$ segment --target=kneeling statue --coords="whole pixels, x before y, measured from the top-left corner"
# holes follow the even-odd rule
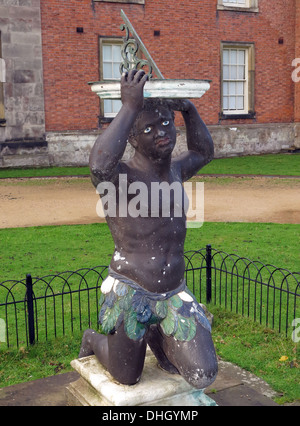
[[[216,356],[211,334],[211,328],[202,308],[188,289],[185,280],[184,244],[186,232],[186,215],[183,207],[179,215],[175,205],[178,200],[178,194],[170,194],[168,215],[164,210],[164,199],[154,200],[153,183],[178,184],[184,198],[183,182],[189,179],[213,158],[213,142],[208,130],[191,101],[185,100],[144,99],[143,90],[147,77],[143,70],[131,70],[121,76],[121,91],[122,107],[108,128],[97,139],[90,154],[90,166],[92,181],[95,187],[104,182],[113,184],[116,189],[115,205],[106,218],[115,243],[115,249],[109,268],[109,274],[102,284],[100,302],[101,308],[99,317],[102,333],[89,329],[84,332],[79,358],[94,354],[99,361],[119,383],[129,385],[139,382],[143,369],[147,343],[155,355],[161,368],[173,374],[179,374],[196,389],[204,389],[215,380],[218,368]],[[176,132],[174,117],[174,110],[181,111],[186,127],[188,150],[174,159],[171,155],[176,143]],[[121,161],[128,141],[135,149],[134,156],[128,161]],[[140,215],[132,207],[137,198],[135,188],[145,192],[140,198]]]

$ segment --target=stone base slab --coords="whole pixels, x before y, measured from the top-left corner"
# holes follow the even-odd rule
[[[140,381],[135,385],[130,386],[119,384],[101,364],[97,360],[95,356],[91,356],[71,361],[72,367],[81,375],[80,379],[72,383],[66,389],[68,405],[83,406],[216,406],[215,401],[208,397],[203,390],[199,390],[194,388],[190,385],[179,375],[169,374],[158,367],[156,359],[152,353],[147,353],[143,372]]]

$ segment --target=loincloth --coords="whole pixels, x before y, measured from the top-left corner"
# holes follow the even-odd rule
[[[102,332],[106,334],[113,334],[123,322],[124,324],[124,330],[129,338],[136,341],[141,339],[152,324],[160,324],[163,331],[167,336],[171,336],[180,341],[189,341],[195,337],[197,326],[198,323],[210,332],[211,328],[210,324],[205,315],[204,311],[186,285],[184,280],[177,289],[164,293],[155,293],[147,291],[131,280],[121,275],[116,273],[110,269],[108,277],[103,282],[101,288],[99,321],[101,325]]]

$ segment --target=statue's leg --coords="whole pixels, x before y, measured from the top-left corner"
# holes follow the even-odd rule
[[[146,343],[143,339],[136,341],[129,339],[124,330],[123,323],[113,334],[106,335],[100,334],[92,330],[86,330],[83,337],[79,357],[86,356],[94,354],[99,361],[119,383],[129,385],[136,384],[139,380],[143,370],[146,348]]]
[[[106,365],[106,360],[108,359],[107,354],[107,348],[108,350],[106,336],[103,335],[98,333],[94,330],[92,329],[88,329],[84,331],[84,333],[82,339],[80,351],[78,357],[79,358],[87,357],[88,356],[93,355],[95,354],[94,349],[95,345],[99,348],[98,350],[102,353],[102,357],[103,359],[101,363]],[[102,347],[100,350],[100,345],[102,345]]]
[[[161,342],[163,351],[170,363],[174,365],[179,372],[185,379],[189,383],[197,389],[203,389],[207,387],[215,380],[218,370],[217,359],[211,335],[209,331],[197,323],[197,328],[195,337],[189,341],[180,341],[171,336],[165,336],[160,326],[159,327],[161,333],[164,337]]]
[[[168,359],[163,349],[163,340],[165,339],[165,335],[162,332],[161,328],[157,326],[152,325],[148,330],[146,339],[148,344],[152,351],[158,361],[160,367],[168,372],[172,374],[179,374],[177,369]]]

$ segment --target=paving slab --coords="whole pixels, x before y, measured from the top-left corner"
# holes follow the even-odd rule
[[[272,399],[276,394],[267,383],[250,373],[228,362],[219,361],[219,372],[216,380],[211,386],[206,389],[206,393],[220,406],[278,406]],[[72,372],[60,374],[53,376],[3,388],[0,388],[0,406],[67,406],[66,388],[69,384],[78,380],[80,376],[77,372],[73,371]]]
[[[0,388],[0,406],[65,406],[66,402],[65,389],[68,384],[78,379],[79,377],[78,373],[74,372],[69,372],[24,383],[14,385],[3,388]]]

